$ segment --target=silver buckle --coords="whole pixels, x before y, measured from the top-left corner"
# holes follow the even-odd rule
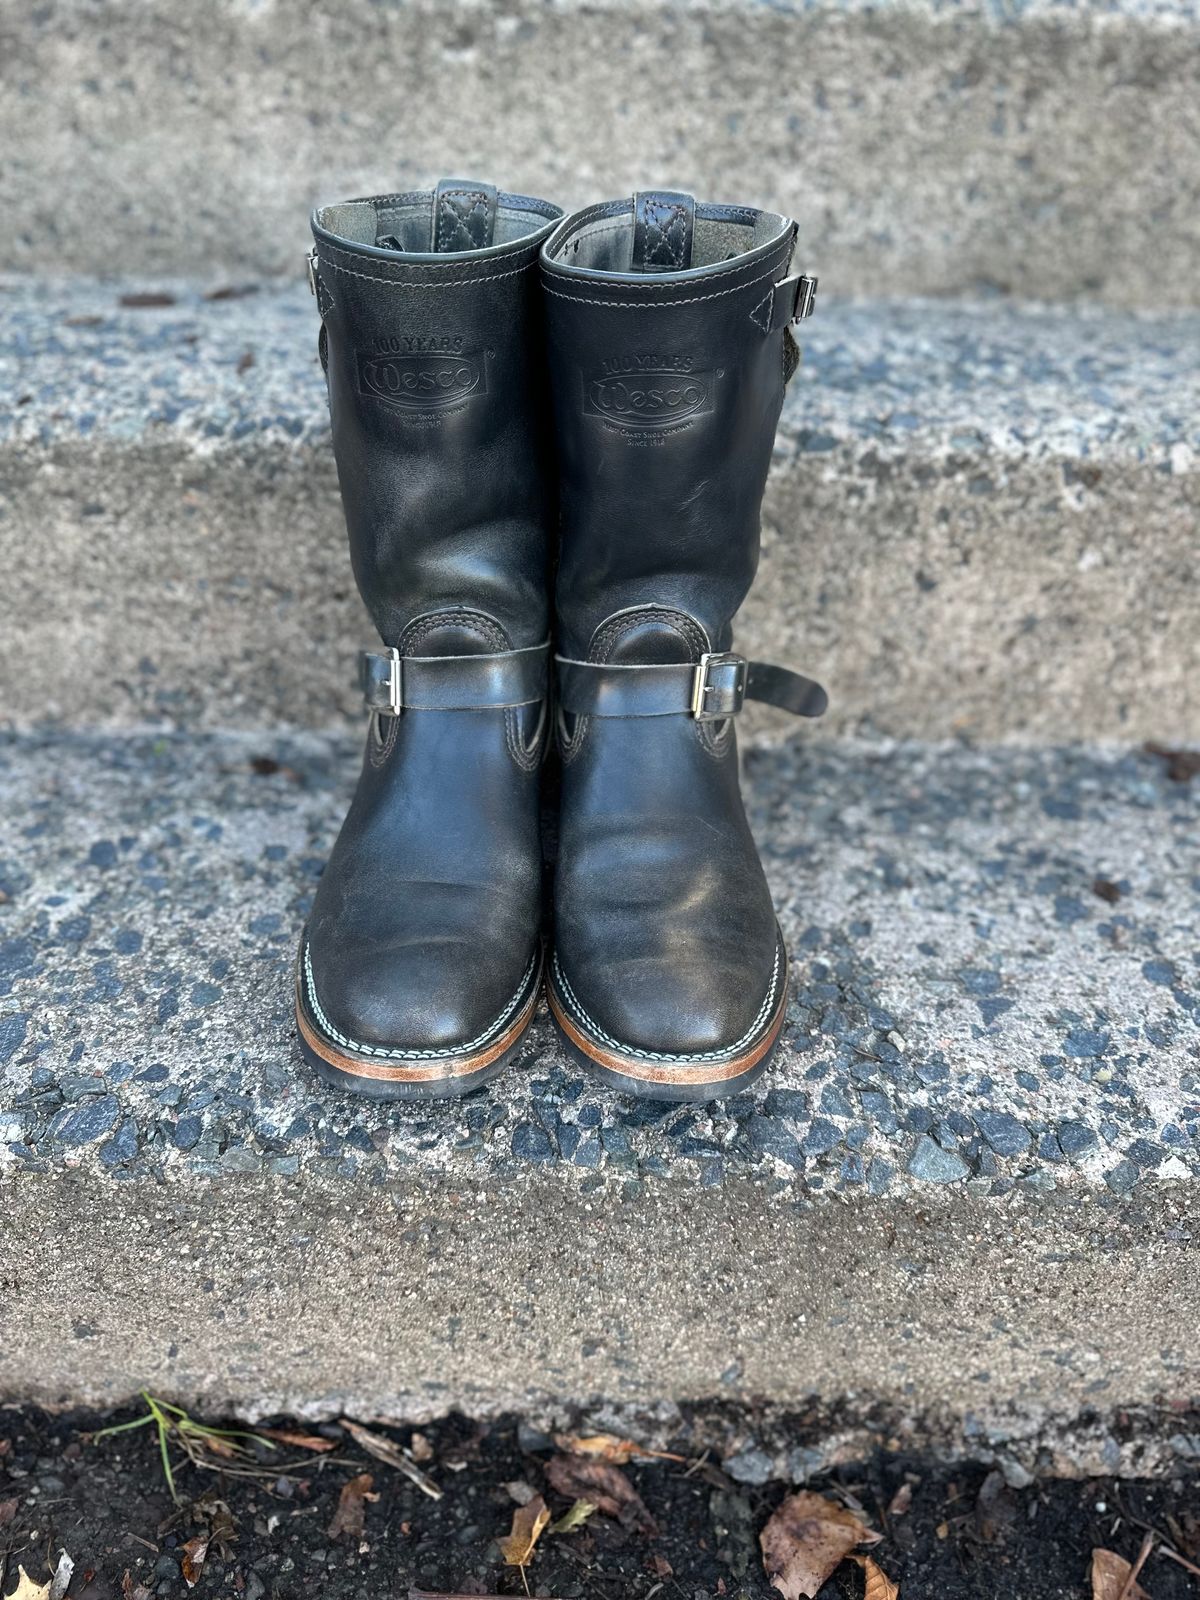
[[[387,709],[390,716],[399,717],[403,709],[403,659],[398,649],[390,646],[386,653],[389,662],[387,683],[388,703]]]
[[[742,709],[746,691],[748,664],[746,659],[733,652],[714,652],[703,654],[696,668],[691,705],[692,716],[698,721],[717,721],[736,715]]]
[[[317,296],[317,252],[314,247],[308,253],[306,257],[307,279],[311,295]]]
[[[795,294],[794,307],[790,320],[796,322],[806,319],[813,314],[818,283],[816,276],[800,274],[786,280],[781,287],[794,286]]]

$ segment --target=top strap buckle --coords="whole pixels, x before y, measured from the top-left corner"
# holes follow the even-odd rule
[[[791,308],[787,315],[787,321],[796,322],[809,318],[814,312],[818,280],[816,276],[805,274],[797,274],[785,280],[776,287],[776,294],[781,297],[785,306]]]
[[[696,668],[692,693],[691,712],[696,721],[719,721],[738,714],[742,709],[747,690],[748,664],[747,659],[733,652],[711,652],[702,654]]]

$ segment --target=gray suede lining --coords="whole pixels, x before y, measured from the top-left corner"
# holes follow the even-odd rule
[[[691,270],[726,261],[782,238],[792,224],[779,214],[729,206],[706,205],[697,207],[691,261]],[[595,271],[625,273],[633,271],[634,217],[632,201],[605,207],[602,215],[591,214],[590,218],[555,241],[554,257],[572,266]]]
[[[321,207],[316,214],[317,223],[330,233],[348,242],[375,247],[385,238],[395,239],[405,254],[429,254],[434,200],[432,191],[365,198]],[[528,197],[500,194],[492,247],[512,242],[539,231],[560,214],[555,207]]]

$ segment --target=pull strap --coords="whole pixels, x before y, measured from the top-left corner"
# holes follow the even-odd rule
[[[568,713],[611,718],[645,717],[688,714],[698,721],[717,721],[739,714],[746,699],[763,702],[799,716],[818,717],[827,709],[828,697],[819,683],[787,669],[749,660],[733,652],[713,652],[702,655],[698,663],[627,665],[586,662],[555,656],[559,704]]]
[[[631,268],[634,272],[649,273],[685,270],[691,267],[695,218],[695,199],[688,193],[671,191],[645,191],[633,196],[634,232]]]
[[[432,217],[430,250],[437,253],[456,252],[490,248],[493,242],[498,200],[496,186],[471,180],[446,178],[440,181],[436,188]]]
[[[383,652],[363,651],[359,657],[359,679],[367,709],[396,717],[405,711],[503,709],[541,702],[547,693],[550,644],[548,640],[538,646],[495,654],[455,656],[403,656],[394,647]]]

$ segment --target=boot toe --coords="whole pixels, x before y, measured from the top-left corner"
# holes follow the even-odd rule
[[[570,1042],[593,1062],[636,1092],[693,1098],[727,1093],[742,1087],[763,1068],[782,1021],[787,989],[787,953],[777,937],[773,952],[731,954],[722,947],[670,952],[654,957],[573,962],[561,949],[554,958],[550,981],[554,1008]]]
[[[367,1082],[389,1086],[396,1094],[464,1091],[497,1071],[532,1016],[540,972],[540,956],[535,951],[523,969],[491,950],[485,953],[459,942],[434,942],[385,948],[343,944],[328,952],[318,951],[306,940],[302,953],[297,989],[307,1049],[355,1089],[387,1097],[383,1088],[367,1089]]]

